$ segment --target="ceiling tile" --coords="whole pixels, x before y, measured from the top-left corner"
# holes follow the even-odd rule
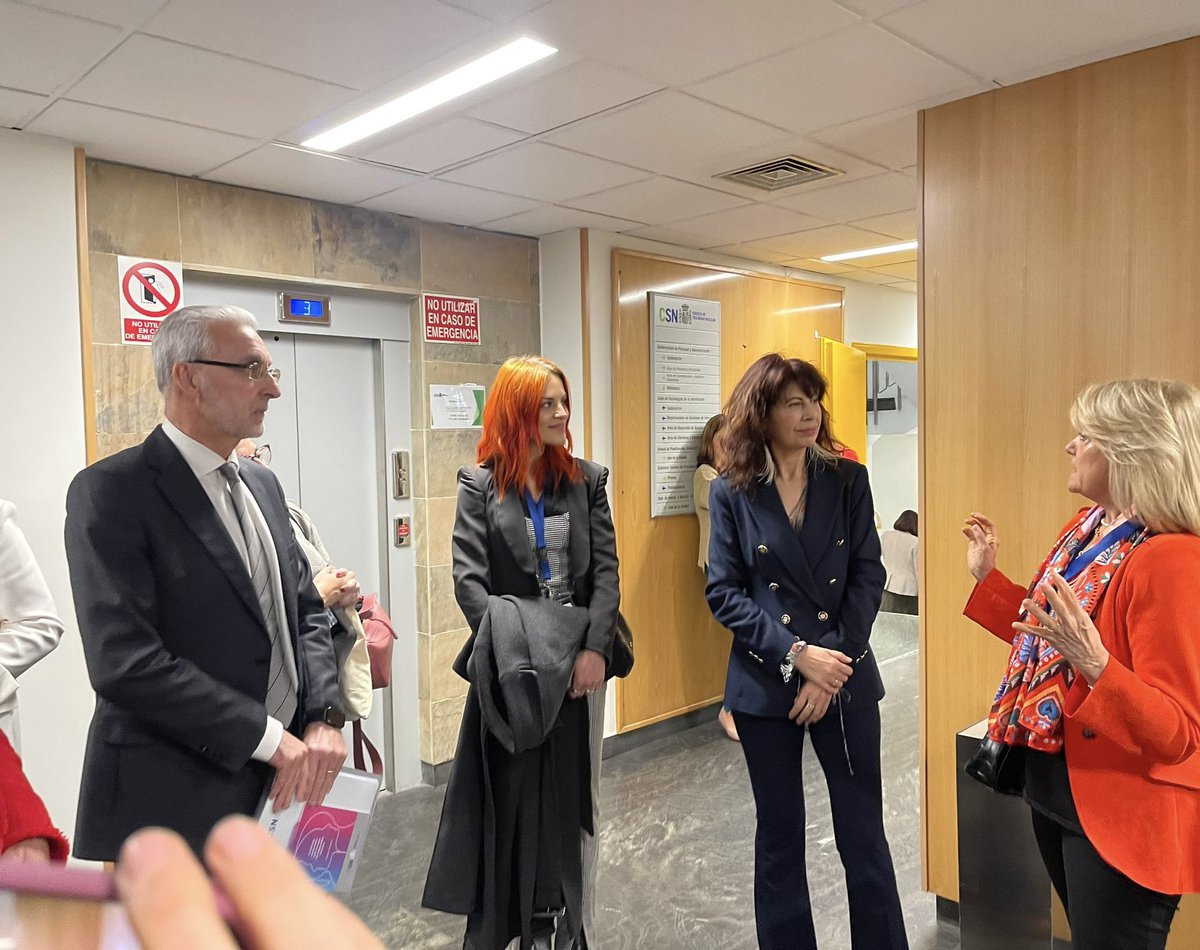
[[[892,289],[900,290],[916,294],[918,290],[918,283],[914,281],[901,281],[887,286]]]
[[[256,146],[256,140],[153,118],[59,99],[28,126],[30,131],[57,137],[83,146],[88,156],[189,176],[196,175],[245,153]]]
[[[570,201],[570,206],[654,225],[732,208],[746,204],[744,200],[722,192],[667,178],[658,177],[608,190]]]
[[[346,204],[354,204],[417,181],[417,176],[334,156],[312,153],[277,145],[265,145],[202,176],[210,180]]]
[[[364,156],[372,160],[424,172],[431,172],[513,143],[526,137],[520,133],[469,118],[456,117],[399,138],[382,148],[369,152]]]
[[[174,0],[141,31],[360,90],[373,88],[399,77],[485,31],[492,24],[474,15],[431,0],[354,0],[353,4],[331,3],[326,0]]]
[[[793,259],[789,257],[787,263],[789,267],[801,269],[814,273],[825,275],[836,275],[841,276],[854,270],[841,263],[827,263],[814,258],[807,258]]]
[[[867,258],[861,258],[840,262],[837,265],[848,271],[877,269],[886,265],[914,262],[918,259],[918,250],[914,248],[909,250],[878,254],[874,254]]]
[[[1194,0],[1157,0],[1153,3],[1082,0],[1056,0],[1051,4],[1038,0],[925,0],[884,17],[880,22],[884,27],[986,78],[995,79],[1018,74],[1025,78],[1055,71],[1064,60],[1089,61],[1090,54],[1119,45],[1132,50],[1200,32],[1200,8]]]
[[[577,150],[663,172],[679,167],[684,161],[696,164],[717,160],[729,155],[731,142],[742,148],[764,146],[779,139],[782,131],[674,91],[665,91],[621,110],[585,120],[548,136],[547,141]]]
[[[348,90],[253,63],[153,37],[134,34],[70,90],[70,99],[146,114],[228,132],[270,139],[280,130],[290,128],[336,106],[351,94]]]
[[[917,199],[916,183],[908,176],[898,172],[890,172],[843,183],[834,184],[791,197],[781,198],[772,203],[834,222],[845,222],[880,214],[913,209]]]
[[[497,22],[505,22],[544,5],[549,0],[442,0],[446,5],[470,12]]]
[[[678,229],[653,226],[648,226],[629,230],[625,233],[630,236],[672,245],[693,249],[700,249],[709,243],[709,238],[705,235],[699,233],[687,232]]]
[[[897,278],[902,278],[907,280],[916,281],[918,274],[918,264],[915,260],[911,262],[877,266],[872,268],[874,272],[884,275],[891,275]]]
[[[18,122],[28,115],[42,107],[49,101],[48,97],[17,90],[0,88],[0,128],[17,127]]]
[[[899,282],[901,279],[895,276],[870,270],[860,269],[842,275],[845,279],[859,281],[879,285],[887,285]]]
[[[486,230],[501,231],[538,237],[573,228],[586,228],[614,232],[624,231],[638,226],[636,222],[555,206],[541,208],[486,223]]]
[[[723,0],[689,0],[685,7],[665,2],[648,3],[643,0],[555,0],[520,21],[521,25],[592,58],[604,60],[665,84],[678,85],[694,81],[752,62],[772,53],[817,39],[859,21],[857,16],[830,0],[741,0],[736,4]]]
[[[906,211],[872,217],[850,222],[856,226],[904,241],[915,240],[917,236],[917,223],[915,211]]]
[[[753,242],[770,249],[793,253],[797,258],[813,258],[876,246],[888,242],[886,237],[862,229],[839,224],[809,231],[760,240]]]
[[[708,247],[737,243],[751,243],[767,246],[761,238],[822,227],[824,221],[771,204],[759,203],[679,221],[674,224],[682,232],[704,235],[707,240],[700,246]]]
[[[469,110],[469,114],[477,118],[532,134],[543,132],[631,101],[663,88],[661,84],[643,79],[603,63],[587,60],[578,62],[500,96]]]
[[[164,0],[23,0],[27,5],[48,9],[81,17],[95,21],[125,27],[136,26],[163,6]]]
[[[538,201],[507,195],[436,179],[427,179],[361,203],[364,207],[408,215],[426,220],[471,226],[538,207]]]
[[[0,86],[36,93],[51,93],[66,82],[81,74],[115,45],[123,32],[118,28],[44,10],[0,0]]]
[[[841,4],[866,17],[873,18],[889,13],[920,0],[840,0]]]
[[[481,159],[441,175],[443,179],[551,202],[569,199],[650,177],[646,172],[538,142],[530,142]]]
[[[781,263],[791,256],[756,246],[752,244],[731,244],[723,246],[708,248],[707,250],[717,253],[721,253],[764,263]]]
[[[902,169],[917,162],[917,113],[913,110],[905,109],[810,133],[812,138],[863,159],[893,169]]]
[[[787,52],[688,88],[696,96],[798,133],[806,133],[929,99],[950,98],[978,90],[980,83],[975,78],[940,61],[873,25],[862,24],[801,48]]]

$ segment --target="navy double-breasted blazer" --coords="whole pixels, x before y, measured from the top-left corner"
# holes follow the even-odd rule
[[[716,619],[734,634],[726,682],[725,703],[734,710],[762,716],[787,716],[797,692],[797,679],[784,683],[779,667],[797,637],[809,643],[841,651],[855,661],[853,673],[842,692],[841,701],[845,704],[879,702],[885,690],[868,641],[880,603],[885,577],[867,473],[863,465],[845,458],[835,462],[811,461],[805,519],[798,533],[791,525],[775,486],[759,480],[749,491],[736,489],[722,477],[714,481],[710,494],[711,533],[706,598]]]

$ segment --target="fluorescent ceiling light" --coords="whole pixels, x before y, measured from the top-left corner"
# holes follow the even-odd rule
[[[322,151],[331,152],[368,137],[497,80],[557,52],[554,48],[525,36],[507,45],[422,86],[303,142],[304,147]]]
[[[832,263],[897,252],[913,250],[917,249],[918,241],[910,241],[901,243],[852,251],[820,257],[820,261]]]

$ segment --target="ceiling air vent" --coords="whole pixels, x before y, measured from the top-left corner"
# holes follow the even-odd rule
[[[792,155],[788,155],[765,162],[727,172],[713,177],[729,180],[763,190],[774,191],[841,175],[842,171]]]

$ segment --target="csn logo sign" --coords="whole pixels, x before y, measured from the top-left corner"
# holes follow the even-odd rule
[[[693,321],[693,314],[691,308],[686,302],[677,307],[660,307],[658,311],[658,322],[671,325],[691,325]]]

